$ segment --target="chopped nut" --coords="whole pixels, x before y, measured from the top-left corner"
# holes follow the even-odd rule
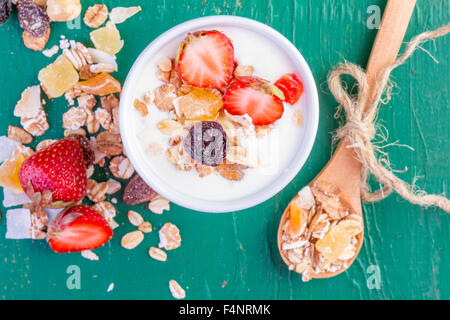
[[[126,248],[127,249],[133,249],[137,247],[144,239],[144,235],[141,231],[137,230],[138,231],[133,231],[126,234],[122,237],[121,242],[122,247]]]
[[[21,128],[14,126],[9,126],[8,131],[8,137],[9,139],[17,141],[23,144],[28,144],[32,142],[33,141],[33,137],[27,132]]]
[[[97,183],[95,180],[89,179],[87,182],[87,195],[90,200],[97,203],[98,202],[104,201],[106,197],[105,198],[106,193],[108,190],[108,186],[106,182]]]
[[[94,64],[90,65],[90,72],[94,74],[105,73],[111,73],[115,71],[115,66],[110,64],[104,63],[97,63],[99,64]]]
[[[129,212],[128,210],[127,216],[129,221],[132,225],[137,226],[138,226],[145,222],[143,218],[138,212],[131,210]]]
[[[170,202],[165,198],[159,195],[152,200],[150,202],[148,205],[149,210],[154,213],[157,214],[161,214],[165,211],[163,210],[170,210]]]
[[[121,183],[113,179],[110,179],[106,182],[108,186],[107,194],[114,194],[121,190]]]
[[[60,48],[56,45],[55,45],[50,48],[42,51],[42,52],[46,57],[50,58],[58,53],[59,49]]]
[[[235,76],[252,76],[254,71],[254,67],[253,66],[243,65],[238,65],[235,70],[234,73]]]
[[[145,117],[146,116],[148,115],[148,109],[146,104],[141,101],[137,99],[135,99],[134,104],[135,109],[139,111],[141,115]]]
[[[86,47],[81,43],[79,42],[74,42],[71,46],[70,48],[64,49],[63,50],[63,54],[72,64],[75,69],[79,70],[84,66],[89,65],[93,63],[93,59]]]
[[[138,229],[144,233],[151,233],[152,231],[152,227],[151,223],[147,222],[144,222],[138,226]]]
[[[112,113],[112,110],[117,107],[118,108],[120,103],[118,99],[113,95],[107,95],[109,96],[105,96],[101,97],[101,102],[102,108],[103,108],[111,113]]]
[[[173,250],[181,246],[181,237],[179,231],[179,229],[173,224],[171,223],[167,223],[163,225],[163,226],[159,231],[159,235],[160,241],[159,246],[160,248],[164,248],[166,250]]]
[[[98,75],[98,73],[95,73],[91,71],[91,65],[82,65],[79,71],[79,75],[80,79],[85,80],[91,79],[92,78]]]
[[[91,28],[97,28],[101,26],[106,20],[108,17],[108,9],[106,5],[102,4],[96,4],[94,5],[89,7],[86,11],[83,20],[86,25]]]
[[[134,169],[129,159],[123,156],[118,156],[113,158],[110,162],[110,164],[109,168],[111,173],[116,177],[120,179],[128,179],[133,175],[134,171]]]
[[[89,110],[85,113],[87,113],[87,117],[86,122],[87,131],[91,134],[94,134],[98,132],[100,128],[100,123],[96,118],[95,113]]]
[[[163,250],[159,248],[155,247],[150,247],[149,252],[150,257],[151,257],[156,260],[161,261],[167,261],[167,253]]]
[[[186,297],[185,290],[174,280],[170,280],[169,283],[169,288],[172,295],[175,299],[183,299]]]

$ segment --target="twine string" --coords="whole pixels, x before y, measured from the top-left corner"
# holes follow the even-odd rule
[[[414,185],[410,185],[396,176],[390,166],[388,156],[381,146],[373,141],[377,132],[376,119],[379,110],[379,106],[390,99],[392,88],[392,84],[389,80],[391,72],[406,61],[423,42],[443,36],[450,32],[450,23],[433,31],[427,31],[416,36],[408,43],[404,52],[390,65],[383,70],[376,82],[373,98],[367,99],[370,91],[366,73],[361,67],[351,63],[346,63],[338,66],[328,75],[328,84],[331,92],[339,105],[336,117],[341,116],[341,111],[345,110],[346,123],[338,129],[334,139],[348,139],[350,147],[354,149],[357,156],[362,165],[361,172],[361,185],[362,199],[367,202],[372,202],[384,199],[394,190],[407,201],[424,207],[437,206],[450,214],[450,200],[442,195],[428,194]],[[351,96],[344,87],[342,78],[345,74],[355,79],[358,89],[358,96]],[[369,173],[375,177],[382,186],[379,190],[372,192],[367,182]],[[382,98],[385,92],[386,98]]]

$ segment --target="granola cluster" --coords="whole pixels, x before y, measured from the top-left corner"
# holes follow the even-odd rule
[[[361,215],[353,213],[345,195],[339,192],[334,186],[324,183],[315,183],[311,187],[307,186],[303,188],[290,204],[288,217],[282,227],[281,247],[282,255],[290,262],[289,269],[302,274],[302,280],[307,281],[323,273],[334,273],[347,268],[356,255],[363,231],[363,224]]]

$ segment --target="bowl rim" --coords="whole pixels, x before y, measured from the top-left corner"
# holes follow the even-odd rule
[[[126,153],[136,171],[149,186],[162,196],[174,203],[183,207],[200,212],[217,213],[233,212],[248,209],[267,201],[286,187],[300,171],[310,155],[316,138],[319,121],[319,104],[317,88],[314,78],[308,64],[299,51],[285,36],[271,27],[255,20],[239,16],[223,15],[212,15],[188,20],[169,29],[150,42],[137,58],[129,71],[123,86],[121,94],[119,113],[119,123],[123,146]],[[144,170],[135,158],[135,151],[130,146],[128,140],[134,138],[130,135],[132,130],[127,131],[126,111],[130,106],[125,105],[126,98],[132,90],[133,76],[140,65],[144,61],[154,45],[166,38],[176,37],[177,35],[201,28],[220,24],[231,25],[248,29],[267,36],[272,41],[277,40],[283,45],[283,49],[290,51],[290,55],[299,58],[297,62],[306,75],[301,81],[309,83],[312,104],[307,107],[312,109],[312,121],[302,149],[297,151],[291,162],[268,187],[243,198],[221,201],[197,199],[190,201],[191,197],[183,195],[184,199],[173,197],[169,190],[151,180],[149,172]],[[289,172],[283,175],[283,171]],[[170,182],[165,185],[170,186]]]

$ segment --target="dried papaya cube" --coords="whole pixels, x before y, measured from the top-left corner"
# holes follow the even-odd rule
[[[69,90],[78,82],[79,78],[77,71],[74,68],[72,64],[64,55],[60,55],[54,62],[43,69],[39,73],[38,78],[41,84],[42,88],[49,98],[56,98],[62,96],[65,92]]]
[[[297,237],[301,235],[304,231],[307,225],[308,213],[307,211],[301,208],[296,200],[295,200],[291,202],[289,209],[289,223],[287,228],[287,232],[289,233],[291,237]]]
[[[23,146],[18,146],[14,151],[12,157],[5,161],[0,167],[0,186],[6,188],[10,189],[17,193],[22,193],[23,191],[19,178],[19,174],[20,168],[22,164],[32,153],[31,149]]]
[[[327,234],[321,239],[316,242],[315,247],[324,258],[331,263],[337,260],[342,253],[347,247],[351,242],[351,237],[344,227],[338,224],[329,230]]]
[[[88,94],[92,94],[98,96],[103,96],[119,92],[121,91],[121,85],[115,78],[110,75],[106,73],[103,73],[85,81],[78,82],[76,87],[82,91]]]
[[[100,50],[109,54],[114,55],[119,52],[122,48],[124,43],[120,38],[120,34],[114,23],[108,22],[105,27],[100,28],[93,31],[90,34],[91,41],[94,43],[96,49]]]
[[[178,110],[179,110],[181,116],[189,120],[197,120],[201,121],[212,120],[218,113],[222,109],[223,105],[223,100],[217,96],[206,89],[200,88],[194,88],[187,94],[177,99]]]

